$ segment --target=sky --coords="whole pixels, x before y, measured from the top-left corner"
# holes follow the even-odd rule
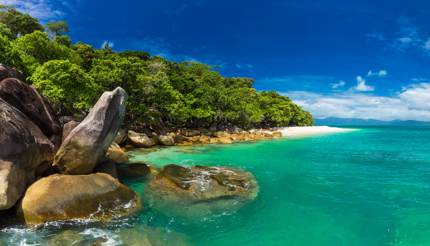
[[[372,0],[264,0],[259,1],[247,0],[125,0],[120,2],[112,0],[0,0],[0,3],[12,5],[39,18],[44,22],[55,20],[66,20],[70,26],[70,34],[74,41],[81,40],[99,48],[104,42],[110,42],[116,50],[137,49],[178,61],[191,60],[210,64],[225,76],[251,77],[255,79],[255,88],[259,90],[275,90],[289,97],[309,111],[317,118],[333,117],[388,120],[413,120],[430,121],[430,26],[430,1]]]

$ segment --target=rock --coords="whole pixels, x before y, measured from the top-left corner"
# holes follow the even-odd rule
[[[64,142],[67,137],[73,129],[77,127],[79,124],[79,122],[72,120],[64,124],[63,128],[62,137],[62,142]]]
[[[128,156],[125,152],[125,151],[121,149],[121,148],[117,143],[113,142],[109,148],[106,155],[106,158],[111,161],[117,163],[125,163],[129,161]]]
[[[46,245],[51,246],[61,246],[65,245],[70,246],[78,246],[82,245],[83,239],[82,235],[79,234],[79,232],[71,230],[65,230],[51,238]]]
[[[80,219],[85,219],[99,221],[108,221],[114,218],[126,216],[136,212],[140,207],[140,200],[135,192],[126,186],[122,184],[116,179],[107,174],[101,173],[86,175],[64,175],[58,174],[43,178],[32,184],[27,190],[20,206],[20,211],[24,220],[27,225],[35,225],[51,221],[66,221]]]
[[[118,174],[119,177],[127,179],[128,178],[142,178],[146,177],[151,173],[151,169],[147,164],[141,163],[131,163],[129,164],[118,164],[116,165]]]
[[[116,137],[115,138],[114,142],[118,144],[119,145],[120,145],[124,144],[127,140],[127,131],[124,129],[120,129],[118,132]]]
[[[1,81],[8,78],[15,78],[20,80],[21,81],[25,82],[25,76],[19,71],[15,69],[2,64],[0,64],[0,81]]]
[[[168,146],[173,146],[175,143],[174,137],[167,135],[160,135],[158,138],[159,141],[161,145]]]
[[[104,92],[103,94],[84,120],[75,128],[73,129],[62,144],[54,159],[54,165],[61,173],[68,174],[86,174],[91,173],[95,166],[103,160],[109,147],[115,138],[125,115],[125,111],[127,95],[122,88],[119,87],[110,92]]]
[[[115,178],[118,178],[117,168],[116,167],[116,163],[109,161],[108,161],[98,164],[94,170],[95,173],[105,173],[110,175]]]
[[[156,145],[156,143],[153,138],[148,137],[146,134],[142,133],[138,133],[131,130],[129,130],[128,133],[128,139],[131,144],[135,147],[142,148],[147,148],[152,147]]]
[[[217,138],[217,142],[221,144],[229,144],[233,143],[232,139],[228,136],[224,137],[219,137]]]
[[[27,187],[40,175],[48,169],[53,157],[54,146],[34,123],[21,112],[7,103],[2,99],[0,99],[0,210],[8,209],[13,206],[22,195]]]
[[[283,135],[282,132],[276,131],[272,133],[272,137],[276,138],[280,138],[284,136]]]
[[[122,245],[133,246],[184,246],[189,245],[187,236],[183,234],[159,228],[143,227],[136,228],[129,228],[123,229],[118,233],[119,237],[122,242]]]
[[[229,133],[224,131],[218,131],[213,134],[215,137],[228,137],[229,135]]]
[[[46,136],[56,135],[60,133],[61,129],[59,122],[52,108],[45,98],[40,95],[34,88],[14,78],[10,78],[0,81],[0,97],[8,103],[22,112],[39,127]]]
[[[165,213],[189,217],[200,217],[213,213],[221,213],[234,210],[239,208],[247,202],[255,199],[258,193],[259,189],[258,185],[253,175],[248,172],[236,169],[224,167],[209,167],[197,166],[189,168],[176,165],[167,165],[151,180],[145,191],[145,195],[149,202],[153,204],[153,207]]]

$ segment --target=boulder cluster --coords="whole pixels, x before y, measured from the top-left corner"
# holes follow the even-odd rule
[[[15,209],[25,222],[30,225],[59,220],[87,219],[106,220],[116,217],[130,214],[136,211],[141,205],[140,199],[134,191],[119,182],[114,176],[97,171],[99,166],[105,165],[109,161],[109,157],[118,158],[113,152],[107,155],[108,150],[120,148],[112,144],[116,137],[124,117],[127,94],[121,87],[103,94],[82,122],[70,122],[62,126],[48,101],[32,87],[25,83],[24,77],[20,72],[0,64],[0,211]],[[122,161],[126,161],[122,155]]]
[[[140,133],[130,130],[129,130],[122,143],[125,143],[135,148],[149,148],[157,146],[171,146],[175,145],[184,146],[210,144],[229,144],[237,142],[244,142],[278,138],[282,137],[282,133],[276,130],[259,129],[247,130],[238,129],[218,130],[208,130],[204,129],[198,130],[180,129],[176,131],[163,134],[158,134],[153,132],[149,134],[145,133]]]
[[[170,164],[157,171],[144,163],[129,163],[127,154],[120,146],[132,145],[132,147],[147,148],[157,145],[165,146],[216,143],[227,143],[280,137],[280,133],[273,131],[216,131],[180,130],[174,133],[160,134],[146,134],[120,129],[125,116],[127,93],[121,88],[104,92],[85,118],[81,121],[59,119],[48,101],[31,86],[26,83],[21,73],[4,65],[0,66],[0,211],[14,211],[28,225],[38,225],[53,221],[87,220],[104,221],[133,214],[141,208],[142,203],[138,195],[131,189],[120,182],[121,178],[133,178],[150,177],[144,195],[153,207],[167,214],[202,217],[214,212],[223,212],[241,207],[244,203],[255,199],[259,190],[255,177],[251,173],[241,170],[225,167],[208,167],[202,166],[186,167]]]

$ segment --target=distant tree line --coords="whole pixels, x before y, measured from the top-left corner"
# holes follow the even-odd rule
[[[0,5],[0,62],[19,69],[27,76],[27,81],[43,93],[63,115],[84,115],[103,91],[120,86],[129,93],[126,121],[127,126],[134,129],[149,128],[154,129],[186,127],[193,128],[220,126],[237,126],[245,128],[255,127],[296,126],[311,125],[313,121],[312,116],[294,103],[290,99],[275,92],[258,92],[252,86],[254,80],[247,78],[232,78],[224,77],[207,65],[194,62],[175,62],[140,51],[130,51],[114,52],[108,44],[100,50],[81,42],[72,44],[70,37],[66,35],[70,29],[64,21],[54,22],[43,25],[35,18],[9,7]]]

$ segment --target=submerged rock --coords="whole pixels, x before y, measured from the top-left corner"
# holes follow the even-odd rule
[[[80,235],[78,231],[70,230],[66,230],[52,237],[47,243],[48,246],[61,246],[65,245],[70,246],[78,246],[82,245],[83,241],[84,241],[82,235]]]
[[[107,174],[101,173],[86,175],[53,175],[39,180],[30,186],[26,192],[21,204],[20,211],[26,224],[31,225],[35,225],[51,221],[64,221],[80,219],[85,219],[103,221],[132,214],[140,208],[140,200],[136,193],[126,186],[122,184],[116,179]]]
[[[58,120],[53,110],[47,100],[38,93],[34,88],[15,78],[10,78],[0,81],[0,97],[11,105],[18,109],[39,127],[46,136],[50,136],[61,132],[61,128]]]
[[[185,246],[189,245],[187,236],[178,232],[168,231],[159,228],[143,227],[128,229],[122,229],[118,234],[122,244],[120,245],[135,246]]]
[[[212,213],[231,211],[237,209],[247,202],[255,199],[258,193],[259,189],[258,185],[253,175],[248,172],[236,169],[224,167],[209,167],[197,166],[189,168],[176,165],[166,165],[150,182],[148,186],[145,190],[148,200],[153,203],[153,206],[167,213],[173,213],[186,216],[203,216]]]
[[[156,145],[156,143],[153,138],[148,137],[146,134],[142,133],[138,133],[131,130],[129,130],[128,133],[128,139],[130,143],[131,144],[135,147],[140,148],[147,148],[152,147]]]
[[[0,99],[0,210],[8,209],[13,206],[22,195],[27,187],[40,175],[48,169],[53,157],[54,146],[34,123],[18,110],[7,103],[2,99]]]
[[[105,158],[107,150],[115,138],[124,118],[127,95],[123,89],[119,87],[113,91],[103,93],[103,94],[84,120],[75,128],[69,134],[62,144],[55,157],[53,165],[59,169],[61,173],[70,174],[86,174],[91,173],[95,166]]]
[[[143,178],[148,176],[151,172],[151,167],[143,163],[131,163],[129,164],[117,164],[116,167],[118,175],[118,177],[122,179],[139,178]]]

